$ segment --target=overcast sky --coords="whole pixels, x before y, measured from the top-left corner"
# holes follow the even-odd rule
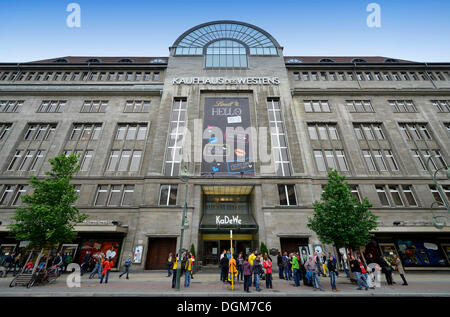
[[[342,56],[383,56],[423,62],[450,62],[450,0],[425,1],[409,0],[366,1],[360,0],[311,1],[275,0],[184,0],[148,0],[144,1],[90,0],[67,1],[63,0],[0,0],[0,62],[23,62],[65,56],[168,56],[168,49],[178,36],[188,29],[204,22],[219,20],[235,20],[253,24],[269,32],[284,48],[284,56]],[[66,23],[67,16],[66,7],[73,2],[81,7],[81,27],[70,28]],[[381,7],[381,27],[369,27],[366,21],[371,12],[366,12],[367,4],[375,2]]]

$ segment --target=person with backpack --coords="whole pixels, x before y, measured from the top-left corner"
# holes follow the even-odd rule
[[[125,273],[126,275],[126,279],[129,279],[129,275],[130,269],[132,262],[132,254],[128,254],[130,255],[125,259],[124,268],[125,266],[125,271],[123,272],[119,275],[119,280]]]
[[[272,264],[267,254],[264,257],[263,266],[266,271],[265,274],[266,284],[266,288],[268,288],[272,289]]]

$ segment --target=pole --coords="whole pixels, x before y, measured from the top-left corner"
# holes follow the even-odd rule
[[[231,256],[231,260],[233,260],[233,251],[232,234],[232,230],[230,230],[230,240],[231,246],[230,250]],[[234,289],[234,269],[235,268],[231,267],[231,278],[232,292]],[[231,262],[231,266],[233,265],[233,261],[229,261]]]
[[[186,215],[187,205],[188,183],[187,180],[186,182],[185,189],[185,200],[183,208],[182,216],[181,229],[180,238],[180,242],[178,256],[178,260],[176,282],[176,289],[180,291],[181,266],[182,260],[181,262],[183,240],[184,236],[185,219]]]

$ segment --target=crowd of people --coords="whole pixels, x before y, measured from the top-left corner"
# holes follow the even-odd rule
[[[391,258],[381,257],[377,263],[370,253],[365,259],[360,255],[350,254],[348,260],[345,252],[340,252],[338,259],[329,252],[328,254],[315,252],[312,256],[301,255],[297,252],[289,253],[278,252],[277,258],[278,276],[280,280],[293,281],[293,287],[300,287],[302,280],[304,285],[311,286],[314,291],[324,291],[320,277],[328,277],[332,292],[338,292],[336,279],[339,275],[339,265],[348,278],[353,274],[353,279],[358,285],[357,290],[375,289],[375,284],[379,279],[380,272],[385,274],[387,285],[395,284],[392,273],[397,271],[403,281],[403,285],[408,285],[405,276],[405,272],[398,256]],[[243,282],[244,291],[249,292],[252,285],[257,292],[261,291],[260,281],[265,280],[266,289],[273,289],[273,277],[272,260],[269,254],[261,254],[256,250],[247,255],[239,253],[236,260],[229,250],[223,250],[220,256],[220,281],[230,284],[232,279],[238,283]]]
[[[186,288],[190,287],[190,283],[194,276],[194,269],[195,259],[194,255],[190,252],[183,252],[180,260],[177,252],[174,257],[172,253],[169,254],[167,262],[168,268],[168,277],[172,276],[172,288],[176,288],[177,273],[178,267],[180,264],[180,281],[183,274],[185,277],[184,285]]]

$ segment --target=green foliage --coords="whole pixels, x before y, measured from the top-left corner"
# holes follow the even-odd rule
[[[269,254],[267,246],[262,242],[261,241],[260,249],[261,255]]]
[[[79,167],[78,163],[78,156],[73,154],[66,157],[64,153],[60,155],[49,160],[52,167],[52,171],[44,173],[48,176],[41,180],[33,176],[29,182],[33,190],[32,194],[24,195],[22,199],[24,205],[17,208],[15,214],[12,218],[16,223],[10,225],[9,229],[15,236],[17,241],[30,241],[30,246],[42,246],[49,244],[65,243],[70,242],[77,236],[73,230],[75,224],[83,222],[89,215],[81,214],[74,204],[78,197],[73,185],[69,184],[73,174],[78,171]]]
[[[340,175],[336,170],[330,170],[328,177],[328,183],[324,188],[321,198],[321,202],[315,201],[313,205],[315,212],[313,218],[308,218],[308,222],[307,226],[317,234],[322,243],[327,244],[333,244],[338,248],[343,247],[356,248],[367,245],[370,241],[371,237],[370,231],[376,229],[377,225],[377,217],[368,209],[373,206],[365,197],[361,203],[357,198],[353,196],[347,182],[344,183],[345,177]]]
[[[191,244],[190,253],[191,251],[191,253],[194,257],[195,259],[196,257],[195,248],[194,244]]]

